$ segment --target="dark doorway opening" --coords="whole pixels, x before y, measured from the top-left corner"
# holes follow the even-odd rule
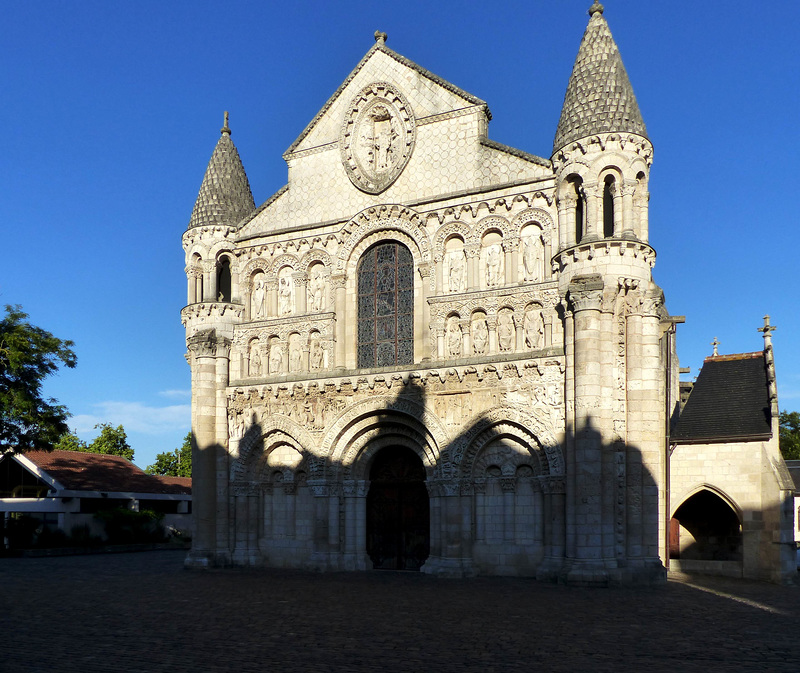
[[[430,520],[429,499],[425,481],[425,471],[421,459],[410,449],[403,447],[390,447],[380,451],[375,458],[370,471],[370,486],[367,497],[367,551],[375,569],[400,570],[419,570],[430,554]]]
[[[719,496],[708,490],[701,490],[686,500],[676,511],[670,523],[670,557],[691,560],[742,561],[742,535],[741,526],[736,512]]]

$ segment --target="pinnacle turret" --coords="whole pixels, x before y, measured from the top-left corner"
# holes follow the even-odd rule
[[[231,133],[228,123],[228,113],[225,112],[224,126],[207,168],[193,209],[188,228],[211,225],[234,225],[254,211],[255,205],[248,179],[237,150],[230,137]]]
[[[553,154],[571,142],[593,134],[612,132],[633,133],[647,138],[646,128],[617,46],[603,14],[603,7],[597,0],[588,11],[591,17],[583,37],[568,85],[562,110],[554,141]]]

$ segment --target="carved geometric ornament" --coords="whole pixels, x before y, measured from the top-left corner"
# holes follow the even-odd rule
[[[367,86],[355,97],[347,110],[340,136],[340,146],[343,164],[349,179],[358,189],[371,194],[378,194],[388,188],[398,177],[410,159],[415,143],[416,125],[411,107],[401,92],[386,82],[377,82]]]

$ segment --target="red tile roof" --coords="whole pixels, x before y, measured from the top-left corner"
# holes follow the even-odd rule
[[[23,454],[29,460],[68,490],[76,490],[110,492],[129,492],[163,494],[191,494],[191,479],[187,478],[161,477],[148,474],[126,459],[118,456],[68,451],[55,450],[51,452],[34,451]]]

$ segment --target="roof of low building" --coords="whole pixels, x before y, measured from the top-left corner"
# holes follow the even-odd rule
[[[563,106],[554,141],[553,153],[572,142],[599,133],[632,133],[647,138],[647,131],[619,51],[603,14],[603,6],[596,2],[590,10],[591,18],[583,37],[568,84]]]
[[[191,479],[150,475],[126,459],[119,456],[59,450],[55,450],[51,452],[35,451],[28,452],[22,455],[69,491],[127,492],[161,494],[191,494]]]
[[[671,441],[678,443],[696,443],[726,441],[741,441],[771,437],[772,431],[768,378],[764,352],[759,352],[731,355],[713,356],[706,358],[685,406],[671,435]]]

